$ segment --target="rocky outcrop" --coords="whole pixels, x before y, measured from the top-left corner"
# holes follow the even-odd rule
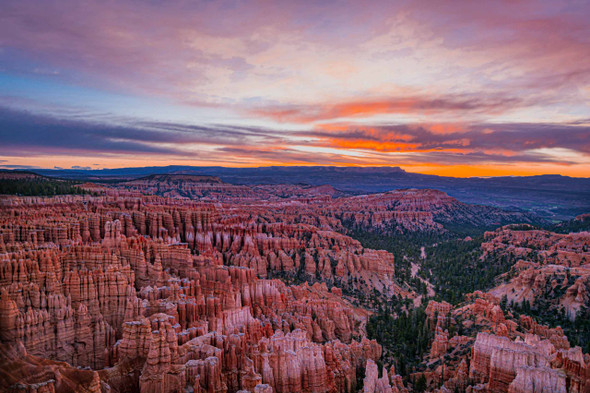
[[[590,233],[586,232],[564,234],[560,234],[544,230],[535,229],[529,226],[520,226],[508,225],[491,232],[485,232],[485,242],[481,245],[484,253],[490,253],[510,255],[515,258],[530,260],[537,263],[574,267],[590,263]]]
[[[485,234],[486,241],[481,245],[485,255],[493,255],[513,261],[513,265],[509,280],[490,291],[496,298],[506,297],[508,302],[519,304],[526,302],[534,306],[539,299],[544,303],[543,307],[548,307],[554,312],[564,312],[573,321],[583,309],[590,305],[590,233],[586,232],[563,234],[523,227],[506,226]]]
[[[404,387],[400,376],[395,374],[395,369],[393,368],[388,372],[385,366],[382,371],[382,376],[379,378],[378,368],[375,362],[369,359],[366,364],[365,377],[363,383],[363,393],[406,393],[407,389]]]
[[[428,189],[406,189],[376,194],[337,199],[331,209],[333,214],[341,220],[347,227],[384,232],[444,232],[443,224],[479,226],[499,225],[512,222],[534,222],[534,216],[525,213],[509,212],[493,207],[465,204],[441,191]]]
[[[516,372],[516,376],[509,386],[508,393],[567,393],[566,386],[566,381],[564,373],[547,367],[530,367],[524,366],[518,368]]]
[[[68,392],[101,393],[101,382],[97,371],[81,370],[71,366],[66,363],[54,361],[29,354],[21,343],[0,345],[0,390],[8,392],[37,393]]]
[[[557,352],[555,348],[549,341],[540,339],[537,335],[527,335],[525,341],[513,341],[506,337],[501,337],[484,333],[479,333],[472,349],[472,356],[470,372],[470,377],[480,383],[486,383],[490,391],[515,393],[520,392],[566,392],[567,374],[559,369],[552,368],[555,363]]]
[[[107,189],[101,196],[68,196],[49,198],[4,198],[0,217],[0,341],[13,349],[2,352],[2,385],[11,386],[18,391],[61,392],[71,391],[212,392],[258,391],[347,392],[358,390],[356,375],[368,361],[381,357],[381,346],[366,337],[364,328],[369,312],[354,307],[342,298],[342,289],[348,282],[387,294],[397,293],[393,256],[386,252],[365,249],[356,241],[340,233],[306,224],[271,220],[273,213],[236,211],[226,207]],[[305,274],[313,284],[288,285],[272,276]]]
[[[435,358],[440,356],[448,351],[449,347],[449,336],[448,331],[444,331],[439,327],[437,327],[434,339],[431,345],[430,356],[431,358]]]
[[[214,176],[181,174],[156,174],[118,184],[117,188],[137,192],[158,195],[178,199],[184,199],[239,203],[249,203],[262,200],[269,201],[277,201],[288,199],[303,201],[328,201],[332,198],[344,195],[345,194],[328,185],[320,186],[312,186],[300,184],[258,185],[253,186],[229,184]]]
[[[429,354],[422,363],[425,370],[413,374],[414,379],[425,375],[428,387],[438,386],[434,392],[443,393],[455,391],[480,392],[565,392],[572,393],[585,392],[590,386],[590,369],[589,365],[590,355],[583,353],[580,347],[571,348],[568,339],[560,327],[553,328],[540,324],[528,315],[515,315],[507,308],[502,311],[500,300],[491,294],[478,291],[465,296],[465,302],[450,309],[444,319],[436,318],[436,324],[432,327],[434,335]],[[438,303],[432,303],[427,308],[430,315],[436,315],[435,309],[441,308]],[[476,335],[475,340],[468,335],[453,334],[459,330]]]
[[[346,197],[329,187],[287,186],[236,186],[223,183],[217,178],[176,175],[142,179],[115,187],[82,185],[94,194],[51,197],[0,197],[0,342],[12,349],[1,355],[5,369],[18,371],[2,374],[2,382],[25,391],[173,392],[182,391],[205,392],[352,392],[356,391],[405,392],[402,378],[391,369],[379,371],[375,362],[382,356],[380,344],[366,337],[365,326],[370,313],[349,303],[351,293],[373,294],[381,299],[416,296],[405,286],[397,282],[394,257],[390,252],[367,249],[346,234],[351,228],[381,232],[443,231],[442,223],[460,222],[478,224],[511,219],[499,211],[464,205],[443,193],[430,190],[405,190],[367,196]],[[466,388],[469,375],[495,389],[519,389],[546,369],[564,368],[567,386],[586,387],[587,360],[569,347],[558,329],[548,330],[523,319],[520,325],[540,339],[513,344],[496,353],[481,342],[473,347],[471,369],[461,358],[474,340],[466,335],[455,335],[451,327],[462,322],[467,329],[483,328],[514,343],[517,323],[508,318],[493,295],[481,294],[459,311],[444,302],[430,302],[425,313],[436,336],[428,358],[434,370],[427,377],[451,387]],[[586,301],[585,282],[577,279],[569,283],[566,298],[581,304]],[[554,374],[546,376],[547,386],[560,386]],[[434,366],[452,357],[454,364]],[[356,378],[365,371],[364,386]]]

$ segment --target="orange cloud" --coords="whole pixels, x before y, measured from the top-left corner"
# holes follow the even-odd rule
[[[328,146],[349,149],[361,149],[378,151],[383,152],[401,152],[414,151],[420,146],[417,144],[412,144],[392,142],[379,142],[367,140],[350,140],[332,139],[328,139],[323,142]]]
[[[386,114],[416,114],[429,115],[451,111],[459,113],[478,113],[497,114],[513,108],[521,104],[520,99],[512,97],[488,97],[484,98],[466,94],[467,95],[432,96],[414,95],[416,96],[354,100],[346,102],[299,105],[270,106],[262,108],[248,109],[249,114],[268,118],[282,122],[309,123],[333,119],[367,117]],[[441,133],[456,131],[453,125],[449,124],[432,130],[436,132]]]

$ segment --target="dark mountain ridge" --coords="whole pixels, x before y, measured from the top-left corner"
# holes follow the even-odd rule
[[[464,202],[495,206],[510,209],[524,209],[535,213],[549,220],[557,221],[571,218],[590,211],[590,178],[578,178],[556,175],[485,177],[458,178],[407,172],[397,167],[345,167],[323,166],[279,166],[244,168],[181,166],[123,168],[94,170],[64,170],[38,169],[33,172],[48,176],[54,176],[72,179],[110,182],[130,180],[154,174],[186,174],[216,176],[226,183],[237,184],[292,184],[303,183],[313,185],[328,184],[338,189],[352,194],[381,192],[404,188],[429,188],[441,190]]]

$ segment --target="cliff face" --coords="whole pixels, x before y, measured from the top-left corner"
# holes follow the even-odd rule
[[[119,184],[119,188],[146,194],[160,195],[165,197],[194,199],[203,198],[230,200],[235,198],[239,199],[255,197],[250,187],[244,186],[236,186],[222,182],[218,177],[208,176],[177,174],[156,174]]]
[[[509,302],[520,303],[527,301],[532,304],[540,300],[557,313],[562,309],[571,320],[575,319],[579,311],[588,306],[590,299],[590,233],[586,232],[563,234],[554,233],[549,231],[526,228],[517,230],[513,227],[507,226],[485,234],[485,242],[481,245],[484,253],[506,258],[514,263],[511,274],[512,278],[490,291],[497,297],[505,296]]]
[[[576,267],[590,263],[590,233],[586,232],[563,234],[556,233],[544,230],[540,230],[525,226],[520,227],[509,225],[490,232],[485,232],[485,242],[481,245],[485,253],[499,253],[513,256],[515,258],[533,259],[538,264],[551,264],[570,267]]]
[[[570,351],[558,350],[548,341],[533,335],[526,336],[525,341],[513,341],[506,337],[501,337],[484,333],[479,333],[472,349],[472,360],[470,372],[470,377],[479,382],[487,383],[487,389],[493,392],[550,392],[567,393],[566,386],[570,386],[571,391],[579,391],[579,373],[573,373],[569,370],[560,369],[557,358],[565,356],[569,358]],[[585,368],[584,360],[578,356],[577,362],[579,366]],[[585,387],[587,381],[583,381]]]
[[[157,195],[179,199],[202,200],[221,202],[242,203],[250,203],[262,200],[269,201],[279,201],[287,199],[304,200],[328,200],[332,197],[336,197],[346,195],[328,185],[317,186],[285,184],[259,185],[248,186],[244,185],[236,185],[223,182],[219,177],[202,175],[172,174],[157,174],[118,184],[116,187],[121,190]]]
[[[394,256],[386,251],[369,250],[345,234],[349,228],[382,231],[442,231],[441,222],[489,222],[503,217],[484,215],[442,193],[426,190],[407,190],[368,196],[332,198],[338,194],[328,187],[289,186],[240,188],[209,178],[155,178],[117,189],[86,184],[102,196],[0,197],[0,387],[29,392],[215,392],[353,392],[362,389],[380,392],[406,392],[402,379],[392,368],[378,371],[377,362],[383,351],[378,343],[366,338],[365,327],[369,312],[351,305],[349,294],[415,298],[410,288],[396,281]],[[588,385],[587,355],[570,346],[561,329],[549,329],[524,316],[518,320],[504,313],[494,295],[478,293],[459,309],[444,302],[430,302],[425,312],[435,337],[427,356],[429,388],[464,389],[480,385],[499,391],[530,391],[531,382],[541,377],[543,389],[561,389],[563,380],[568,391],[584,391]],[[519,282],[535,288],[543,287],[539,269],[559,269],[574,260],[575,280],[545,276],[563,286],[568,304],[581,305],[587,301],[583,237],[556,237],[548,243],[547,261],[560,260],[562,265],[533,261],[534,278],[518,275]],[[486,234],[488,251],[501,253],[505,244],[511,250],[521,234]],[[461,323],[471,335],[458,335],[450,328]],[[489,337],[475,340],[475,331],[485,332]],[[492,349],[504,344],[502,352]]]
[[[509,212],[496,208],[485,206],[465,204],[441,191],[426,189],[406,189],[377,194],[339,198],[333,201],[329,209],[329,214],[337,218],[349,228],[368,230],[391,233],[396,232],[441,232],[445,230],[442,225],[474,227],[498,226],[504,223],[517,222],[533,222],[534,218],[530,214],[515,212]]]
[[[395,294],[393,257],[386,252],[363,249],[358,242],[341,234],[304,224],[286,224],[236,209],[132,194],[43,198],[2,198],[0,216],[0,339],[2,343],[0,386],[10,386],[17,391],[60,392],[128,391],[155,392],[198,391],[315,392],[356,391],[356,372],[381,356],[381,346],[365,337],[364,326],[368,313],[346,302],[339,287],[328,288],[325,282],[340,284],[347,283]],[[290,285],[266,277],[286,273],[308,275],[319,281],[312,285]]]
[[[369,359],[366,365],[365,377],[363,383],[363,393],[407,393],[408,391],[403,385],[401,381],[401,376],[395,375],[395,371],[393,368],[389,371],[384,367],[382,371],[382,376],[380,379],[379,376],[378,367],[374,361]]]
[[[508,211],[493,207],[463,203],[441,191],[429,189],[406,189],[368,195],[350,196],[327,185],[319,186],[280,184],[276,185],[236,185],[224,183],[218,178],[209,176],[179,175],[154,175],[120,184],[117,189],[176,198],[215,202],[230,203],[248,209],[254,206],[268,208],[270,204],[275,211],[287,212],[292,216],[295,209],[299,212],[297,220],[311,220],[310,224],[320,227],[327,225],[333,230],[356,229],[390,233],[399,232],[445,232],[443,225],[474,227],[484,227],[497,226],[510,223],[532,223],[537,220],[533,215],[521,212]],[[290,222],[290,217],[283,217],[286,221]]]
[[[435,335],[429,353],[422,365],[427,370],[414,374],[414,378],[425,374],[428,387],[438,393],[456,391],[502,393],[531,392],[552,392],[571,393],[586,392],[590,387],[590,355],[583,353],[580,347],[572,348],[561,327],[551,328],[538,324],[530,316],[522,315],[517,317],[510,312],[501,310],[499,299],[488,293],[475,292],[467,296],[466,301],[457,307],[451,307],[447,304],[431,301],[427,308],[428,316],[434,324]],[[466,335],[456,334],[459,326]]]
[[[18,342],[14,344],[0,344],[0,391],[5,392],[39,393],[72,392],[101,393],[101,382],[98,372],[90,370],[82,370],[63,362],[54,361],[43,357],[39,357],[29,354],[22,344]]]

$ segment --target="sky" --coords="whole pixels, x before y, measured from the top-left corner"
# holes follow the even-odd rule
[[[2,0],[0,19],[0,168],[107,168],[174,164],[241,167],[276,165],[400,166],[407,171],[455,176],[477,176],[555,174],[590,177],[590,1],[499,0],[495,1],[436,0],[426,1],[222,1],[66,0],[54,1]]]

